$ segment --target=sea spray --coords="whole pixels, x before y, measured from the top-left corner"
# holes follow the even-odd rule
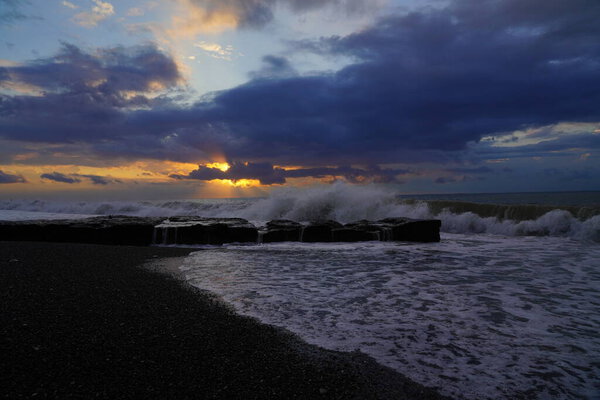
[[[60,214],[73,214],[64,218],[98,215],[163,216],[239,217],[245,218],[260,226],[273,219],[288,219],[301,222],[332,219],[345,224],[363,219],[376,220],[391,217],[405,217],[421,219],[436,218],[442,220],[442,232],[474,234],[492,234],[510,236],[557,236],[600,242],[600,206],[591,204],[577,206],[569,205],[555,206],[540,204],[487,204],[459,201],[404,198],[391,188],[380,185],[352,185],[338,182],[330,185],[296,188],[285,187],[274,189],[267,198],[178,200],[168,201],[75,202],[55,202],[36,200],[12,200],[0,201],[0,219],[29,219],[60,218]],[[495,195],[499,203],[508,195]],[[541,202],[548,195],[540,195]],[[25,212],[46,213],[37,215]],[[460,198],[468,198],[466,194]]]
[[[301,188],[295,188],[287,187],[274,190],[268,198],[260,199],[246,209],[241,211],[242,217],[252,220],[288,219],[296,221],[334,220],[343,223],[347,223],[363,219],[374,220],[397,216],[404,216],[414,218],[425,218],[430,214],[426,204],[408,205],[398,202],[397,193],[385,187],[372,185],[366,186],[350,185],[339,182],[330,185]]]

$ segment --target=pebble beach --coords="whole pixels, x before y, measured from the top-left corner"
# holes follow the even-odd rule
[[[177,265],[191,249],[20,242],[0,242],[0,389],[0,397],[9,399],[30,398],[84,398],[237,399],[440,399],[440,395],[381,365],[359,352],[348,353],[331,351],[307,344],[288,332],[236,314],[212,295],[185,284],[178,276]]]

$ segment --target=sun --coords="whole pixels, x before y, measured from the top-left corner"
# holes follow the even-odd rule
[[[215,168],[225,172],[230,169],[230,165],[226,162],[213,162],[215,163],[211,163],[205,164],[205,167],[210,168]]]
[[[250,179],[241,179],[239,180],[221,180],[219,181],[223,183],[234,187],[240,187],[247,188],[252,187],[261,186],[260,182],[258,180]]]

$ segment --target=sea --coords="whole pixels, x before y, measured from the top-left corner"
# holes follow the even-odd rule
[[[418,382],[458,399],[600,399],[600,192],[518,193],[427,195],[407,195],[379,186],[337,184],[299,189],[285,188],[273,191],[269,197],[245,199],[103,202],[53,202],[38,200],[0,200],[0,220],[85,218],[94,215],[242,217],[259,226],[274,218],[301,221],[332,219],[344,223],[362,219],[378,220],[387,217],[435,218],[442,220],[440,243],[393,242],[232,244],[221,246],[201,246],[184,260],[181,268],[190,284],[217,295],[239,313],[291,331],[305,341],[332,350],[359,351]]]

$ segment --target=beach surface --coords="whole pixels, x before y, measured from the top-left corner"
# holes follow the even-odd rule
[[[178,276],[178,262],[192,249],[19,242],[0,242],[0,396],[4,398],[145,398],[176,399],[207,398],[230,399],[437,399],[442,397],[358,352],[348,353],[329,351],[307,344],[288,332],[236,314],[213,296],[185,284]]]

